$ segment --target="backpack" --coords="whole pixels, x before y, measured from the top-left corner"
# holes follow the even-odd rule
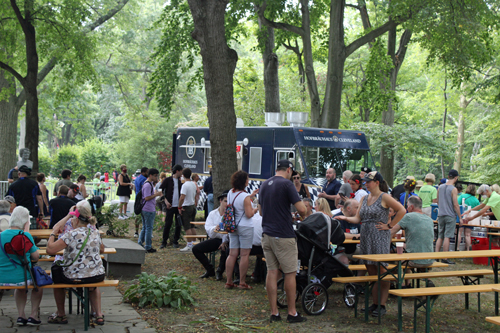
[[[236,231],[238,225],[235,221],[235,215],[234,208],[233,204],[236,199],[242,192],[239,192],[233,200],[232,203],[228,203],[225,211],[221,219],[221,221],[223,224],[223,230],[229,233],[232,233]],[[240,220],[241,222],[241,217]]]
[[[5,255],[16,268],[18,265],[22,266],[24,271],[24,277],[26,285],[26,292],[28,292],[28,284],[27,286],[28,274],[29,274],[36,290],[38,290],[35,279],[32,272],[31,272],[28,260],[26,259],[26,255],[29,251],[34,245],[29,238],[25,236],[24,231],[19,231],[19,233],[12,238],[10,242],[5,243],[2,247],[0,242],[0,247]],[[21,262],[16,262],[7,254],[16,255]]]
[[[142,188],[136,195],[135,201],[134,204],[134,212],[136,215],[140,215],[145,204],[146,203],[144,199],[143,201],[142,194]],[[145,183],[149,183],[151,187],[151,195],[153,195],[153,188],[154,188],[151,182],[147,182]]]

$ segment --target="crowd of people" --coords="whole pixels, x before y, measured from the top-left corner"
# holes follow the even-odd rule
[[[342,182],[338,180],[335,169],[327,168],[325,176],[326,181],[314,199],[309,186],[301,182],[302,176],[287,159],[277,163],[275,175],[262,183],[257,191],[247,192],[250,180],[247,172],[240,170],[230,176],[231,187],[217,197],[215,202],[211,174],[200,187],[198,175],[192,173],[191,169],[174,165],[170,177],[154,168],[143,167],[134,182],[128,174],[126,165],[120,165],[120,174],[113,172],[112,176],[116,178],[119,201],[119,219],[126,219],[130,198],[133,190],[141,201],[142,211],[136,222],[136,237],[147,253],[157,252],[152,243],[154,222],[157,214],[161,214],[164,225],[160,248],[178,247],[182,227],[186,235],[197,235],[193,226],[202,190],[206,195],[206,216],[205,229],[209,239],[194,245],[190,237],[180,252],[193,254],[206,271],[199,278],[214,278],[225,281],[225,289],[253,289],[246,281],[250,255],[257,258],[252,277],[257,282],[262,278],[262,257],[266,259],[266,290],[271,310],[270,322],[281,321],[277,305],[277,281],[283,275],[288,307],[287,322],[293,323],[307,320],[295,309],[296,279],[298,250],[294,225],[314,214],[323,214],[342,228],[346,239],[360,239],[360,244],[338,244],[343,250],[334,255],[344,265],[351,263],[355,254],[386,254],[391,252],[392,238],[402,230],[406,235],[406,252],[448,251],[451,239],[455,234],[455,223],[458,218],[468,251],[470,245],[471,227],[468,222],[487,214],[500,216],[500,187],[481,185],[478,189],[470,184],[462,195],[458,181],[459,173],[452,169],[439,186],[435,186],[436,178],[433,174],[427,174],[422,182],[409,175],[403,183],[389,191],[387,183],[379,172],[364,167],[357,173],[348,170],[342,173]],[[73,184],[70,170],[63,170],[61,180],[54,185],[54,198],[49,201],[45,175],[40,172],[34,181],[30,176],[31,169],[24,165],[17,168],[19,179],[11,184],[6,197],[0,201],[0,230],[10,230],[1,234],[2,247],[9,239],[10,235],[23,229],[29,239],[29,229],[37,226],[31,217],[50,217],[50,228],[54,229],[47,245],[47,253],[52,254],[65,249],[60,261],[66,264],[53,266],[53,275],[59,283],[94,282],[104,280],[104,270],[99,254],[103,247],[87,197],[89,193],[85,186],[86,177],[81,174]],[[381,294],[380,315],[384,315],[390,283],[382,282],[372,289],[373,304],[366,310],[378,317],[378,288]],[[27,297],[16,292],[19,309],[18,325],[39,325],[39,315],[34,307],[28,320],[23,309]],[[64,291],[53,289],[58,312],[49,318],[49,323],[67,323],[64,307]],[[229,204],[233,211],[237,227],[235,232],[224,234],[219,223]],[[100,294],[97,288],[91,294],[92,307],[98,324],[105,324],[100,305]],[[101,195],[107,188],[100,186],[102,176],[105,184],[109,177],[108,172],[103,176],[95,174],[94,195]],[[434,223],[432,219],[432,204],[438,204],[438,236],[434,246]],[[19,276],[6,277],[0,274],[0,284],[18,284],[25,281]],[[417,260],[409,264],[416,269],[423,269],[432,265],[433,260]],[[206,255],[218,250],[221,254],[217,269]],[[368,275],[377,275],[377,263],[364,261]],[[10,269],[8,257],[0,252],[0,271]],[[27,255],[32,262],[38,260],[37,249],[35,245]],[[42,294],[34,292],[32,296],[32,306],[39,304]],[[462,213],[459,205],[471,207]],[[475,196],[482,195],[482,204]],[[451,260],[443,259],[445,263],[454,264]],[[75,246],[84,242],[83,247]],[[172,242],[170,235],[173,227]]]

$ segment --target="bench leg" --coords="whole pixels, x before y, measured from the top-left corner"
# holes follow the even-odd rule
[[[369,304],[369,298],[371,295],[369,285],[369,283],[366,283],[365,286],[365,322],[368,322],[369,320],[369,310],[368,312]]]
[[[417,322],[418,306],[418,300],[415,296],[414,301],[414,333],[418,332],[417,331]]]
[[[377,274],[378,278],[377,285],[377,302],[378,320],[378,324],[381,324],[381,282],[382,282],[380,272],[380,268],[381,264],[379,261],[377,264]]]
[[[90,319],[89,303],[89,288],[87,287],[85,287],[83,293],[83,300],[84,304],[83,308],[84,320],[84,330],[87,331],[88,331],[89,323]]]
[[[430,319],[431,307],[430,300],[431,296],[427,296],[426,299],[426,333],[429,333],[430,331]]]
[[[494,280],[495,284],[497,284],[499,283],[498,278],[498,257],[495,257],[493,258],[494,262],[494,269],[493,267],[494,273]],[[499,314],[499,303],[498,292],[495,292],[495,315],[498,316]]]
[[[398,332],[401,332],[402,330],[402,298],[400,297],[398,297]],[[400,289],[402,288],[402,284],[404,283],[404,280],[401,279],[402,275],[402,272],[401,261],[398,261],[398,275],[397,288]],[[412,280],[412,285],[414,282],[414,280]]]
[[[69,299],[68,304],[69,307],[68,312],[70,314],[72,314],[72,292],[70,288],[68,291],[68,295]]]

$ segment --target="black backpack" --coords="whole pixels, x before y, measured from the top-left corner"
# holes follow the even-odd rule
[[[136,195],[134,206],[134,212],[136,215],[140,215],[145,204],[145,200],[143,200],[142,195],[142,187],[141,189]],[[151,195],[153,195],[154,189],[154,187],[152,183],[150,182],[145,182],[148,183],[151,185]]]

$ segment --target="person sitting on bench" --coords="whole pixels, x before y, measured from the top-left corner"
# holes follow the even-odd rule
[[[101,240],[99,231],[91,227],[96,225],[97,219],[91,215],[91,207],[87,200],[83,200],[78,203],[75,209],[72,208],[67,217],[55,225],[52,233],[49,237],[46,252],[50,255],[54,255],[59,251],[65,249],[63,256],[63,261],[60,266],[55,263],[52,267],[52,272],[51,276],[54,283],[77,284],[93,283],[102,282],[105,277],[105,270],[99,253],[104,251],[104,245]],[[64,310],[64,290],[62,290],[62,302],[57,288],[54,291],[57,308],[57,312],[55,316],[49,317],[49,323],[66,324],[67,320]],[[89,297],[92,307],[96,313],[96,323],[99,325],[104,325],[104,317],[101,311],[101,295],[97,287],[90,291]],[[54,237],[62,230],[62,226],[71,218],[74,229],[61,235],[56,242]]]
[[[13,238],[18,235],[24,230],[24,234],[27,239],[27,243],[31,242],[32,245],[30,249],[26,251],[26,258],[31,268],[31,262],[37,262],[39,258],[39,252],[32,237],[28,232],[30,227],[30,214],[28,209],[19,205],[13,211],[9,221],[9,229],[0,233],[0,245],[3,249],[0,252],[0,286],[16,286],[33,285],[30,274],[25,281],[24,269],[19,261],[19,257],[5,253],[5,243],[10,243]],[[37,326],[41,324],[39,317],[39,308],[43,293],[43,289],[31,290],[31,312],[30,317],[26,320],[25,307],[27,300],[27,290],[23,289],[15,289],[14,294],[15,300],[19,316],[16,323],[19,326]],[[18,264],[14,265],[11,260]]]
[[[228,245],[228,235],[225,235],[215,232],[218,228],[222,216],[226,210],[227,202],[227,195],[228,191],[224,191],[218,198],[220,206],[216,209],[210,212],[205,223],[205,230],[210,239],[204,241],[192,247],[192,253],[199,261],[202,264],[206,271],[200,278],[207,278],[215,275],[217,281],[222,280],[222,275],[225,270],[225,265],[227,257],[226,253],[226,249]],[[220,248],[221,252],[219,265],[216,271],[205,254],[216,251]]]

